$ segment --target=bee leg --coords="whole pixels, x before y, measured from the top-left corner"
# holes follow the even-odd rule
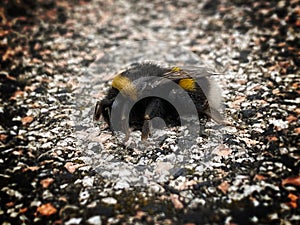
[[[115,133],[113,129],[111,127],[111,121],[110,123],[111,119],[111,111],[109,107],[105,108],[105,109],[108,113],[108,124],[113,135],[115,135]]]
[[[202,137],[207,137],[208,136],[206,132],[205,131],[205,126],[204,125],[200,125],[199,132],[199,136]]]
[[[210,110],[205,111],[205,114],[208,115],[211,119],[220,124],[225,125],[226,125],[226,121],[224,121],[224,119],[221,114],[217,109],[211,108],[210,109]]]
[[[144,123],[142,129],[142,134],[141,138],[143,141],[147,139],[149,137],[150,133],[150,120],[148,116],[146,115],[144,119]]]
[[[156,117],[161,117],[163,110],[163,102],[159,99],[154,99],[150,101],[146,108],[144,118],[144,123],[142,129],[142,140],[146,140],[149,137],[150,133],[151,119],[155,118]]]
[[[124,142],[127,142],[129,139],[130,134],[130,130],[129,126],[128,126],[124,124],[123,125],[123,129],[125,133],[125,137]]]
[[[128,111],[129,111],[128,106],[126,103],[123,107],[122,111],[121,120],[122,130],[125,134],[125,138],[124,140],[125,142],[128,141],[130,134],[129,122],[127,116],[125,115],[129,114]]]
[[[94,112],[93,116],[93,120],[96,121],[98,121],[100,118],[102,112],[102,108],[101,103],[100,101],[97,101]]]

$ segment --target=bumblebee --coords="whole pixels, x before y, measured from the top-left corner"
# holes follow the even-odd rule
[[[172,102],[177,102],[186,115],[192,112],[189,109],[192,104],[196,110],[196,113],[199,120],[211,118],[218,122],[222,122],[222,117],[219,111],[221,100],[221,94],[220,89],[209,77],[217,73],[210,72],[206,67],[185,68],[177,67],[164,67],[148,62],[131,64],[127,69],[117,74],[112,80],[111,87],[108,91],[105,98],[97,102],[94,112],[94,120],[98,121],[102,117],[110,127],[114,131],[112,122],[119,123],[127,136],[130,129],[142,131],[142,140],[147,139],[150,134],[151,123],[152,119],[158,117],[162,119],[167,127],[181,126],[181,114]],[[157,95],[161,92],[165,92],[164,97]],[[113,117],[116,111],[118,116],[113,118]]]

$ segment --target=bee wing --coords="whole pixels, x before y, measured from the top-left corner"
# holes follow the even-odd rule
[[[218,75],[222,75],[214,69],[206,66],[185,66],[181,67],[183,71],[191,77],[198,78],[209,77]]]
[[[221,73],[217,72],[211,68],[204,66],[182,66],[184,67],[173,68],[169,71],[164,74],[163,77],[171,80],[178,80],[188,78],[193,78],[197,79],[198,78],[209,77],[219,75],[221,75]]]

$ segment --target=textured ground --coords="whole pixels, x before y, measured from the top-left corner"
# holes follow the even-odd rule
[[[299,150],[300,78],[300,4],[299,0],[285,1],[199,1],[162,2],[158,1],[75,1],[71,4],[66,1],[5,1],[0,4],[1,99],[0,104],[0,221],[5,224],[107,224],[300,224],[300,154]],[[140,133],[133,133],[130,143],[126,146],[101,123],[97,127],[92,121],[93,108],[97,99],[103,97],[109,85],[109,80],[116,71],[133,61],[149,59],[167,63],[205,63],[224,73],[215,78],[224,91],[225,117],[234,125],[230,127],[219,127],[213,123],[208,124],[209,135],[198,139],[192,148],[177,147],[181,136],[181,128],[162,131],[145,146],[138,142]],[[173,163],[187,156],[188,160],[173,168]]]

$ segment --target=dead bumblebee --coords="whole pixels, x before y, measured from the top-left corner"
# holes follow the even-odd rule
[[[151,122],[154,118],[158,117],[164,121],[165,125],[169,127],[182,125],[181,115],[190,115],[196,113],[197,119],[201,120],[204,118],[211,118],[218,122],[223,121],[219,112],[221,97],[220,89],[209,77],[215,74],[204,67],[187,68],[171,67],[164,67],[151,63],[135,63],[125,70],[116,75],[112,82],[112,86],[109,90],[105,98],[97,102],[94,113],[94,120],[100,120],[101,114],[112,130],[120,130],[126,133],[127,137],[130,129],[142,131],[142,139],[147,139],[150,133]]]

